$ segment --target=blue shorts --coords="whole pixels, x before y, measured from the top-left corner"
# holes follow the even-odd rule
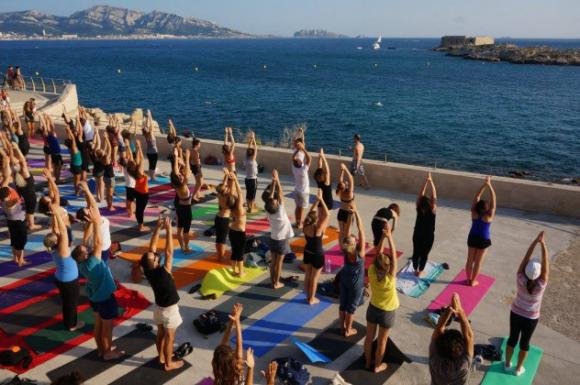
[[[90,301],[90,304],[94,312],[99,314],[103,320],[110,320],[114,319],[118,317],[118,305],[116,299],[112,293],[110,298],[106,300],[98,302],[94,302]]]
[[[363,298],[364,288],[362,287],[355,287],[343,285],[340,285],[340,290],[339,303],[340,301],[339,310],[342,312],[346,312],[350,314],[354,314],[358,306],[365,302]]]
[[[101,256],[102,261],[108,262],[108,260],[110,257],[110,248],[103,250],[102,249]]]

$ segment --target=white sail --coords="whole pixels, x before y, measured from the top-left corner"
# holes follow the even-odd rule
[[[372,46],[374,50],[378,50],[382,47],[380,45],[382,41],[382,34],[381,34],[373,45],[374,46]]]
[[[382,34],[378,36],[380,37],[377,39],[377,43],[379,43],[379,45],[382,41]]]

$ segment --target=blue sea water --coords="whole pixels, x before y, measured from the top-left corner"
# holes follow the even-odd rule
[[[361,133],[369,158],[407,163],[500,174],[513,170],[526,170],[535,178],[551,180],[580,176],[580,67],[539,66],[469,61],[430,51],[438,43],[438,39],[384,39],[381,51],[370,50],[371,39],[309,40],[281,39],[273,40],[76,41],[46,41],[0,42],[0,66],[11,64],[22,66],[26,75],[39,72],[41,76],[68,79],[77,84],[82,105],[100,107],[107,111],[131,112],[135,108],[149,108],[164,126],[167,118],[172,118],[179,130],[192,131],[199,136],[218,139],[223,137],[223,127],[230,125],[242,130],[253,129],[264,142],[278,142],[284,128],[306,123],[309,148],[316,151],[322,145],[328,153],[347,153],[353,132]],[[580,47],[580,40],[514,40],[519,45],[546,45],[558,47]]]

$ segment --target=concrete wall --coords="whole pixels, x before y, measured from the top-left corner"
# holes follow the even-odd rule
[[[443,47],[452,47],[461,46],[465,45],[466,40],[466,36],[442,36],[440,46]]]
[[[69,116],[76,116],[79,104],[78,101],[77,89],[75,84],[68,84],[65,88],[62,94],[55,100],[41,108],[39,112],[48,114],[54,119],[60,117],[64,110]]]
[[[486,45],[493,45],[495,44],[495,40],[493,37],[489,36],[477,36],[472,38],[473,40],[473,45],[477,46]]]

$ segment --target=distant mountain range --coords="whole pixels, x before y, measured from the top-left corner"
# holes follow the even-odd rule
[[[252,35],[219,26],[211,22],[191,17],[185,17],[157,11],[146,13],[129,9],[100,5],[74,13],[67,17],[50,15],[33,10],[17,12],[0,13],[0,32],[7,33],[11,32],[26,35],[43,35],[43,30],[49,35],[76,34],[81,37],[93,37],[99,35],[143,35],[158,34],[195,37],[228,38],[235,38],[252,37]]]
[[[344,35],[319,29],[304,30],[304,29],[294,33],[294,38],[348,38],[349,36]]]

